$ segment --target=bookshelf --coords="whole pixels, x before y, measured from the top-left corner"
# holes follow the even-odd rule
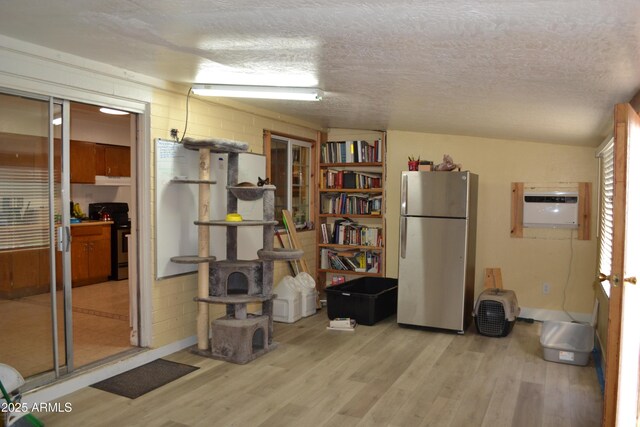
[[[385,132],[353,131],[329,136],[331,140],[321,143],[318,152],[318,165],[317,216],[319,224],[317,228],[317,283],[326,287],[337,276],[344,276],[348,280],[361,276],[385,277],[385,196],[384,192],[385,174]]]

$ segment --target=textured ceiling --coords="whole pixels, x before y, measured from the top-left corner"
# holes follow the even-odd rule
[[[383,0],[346,2],[334,0],[207,1],[197,0],[73,0],[57,1],[24,0],[0,2],[0,34],[174,82],[316,85],[326,92],[322,102],[245,101],[250,104],[313,121],[327,127],[406,130],[597,146],[611,129],[613,104],[628,101],[640,88],[640,0],[534,0],[437,1]]]

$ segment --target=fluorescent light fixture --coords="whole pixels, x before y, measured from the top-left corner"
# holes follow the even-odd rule
[[[118,110],[104,107],[103,107],[99,109],[99,111],[106,114],[117,115],[128,115],[129,113],[125,111]]]
[[[57,117],[52,120],[52,123],[54,126],[58,126],[62,124],[62,119],[61,117]]]
[[[273,99],[315,101],[321,100],[323,95],[322,91],[316,88],[298,87],[262,86],[248,86],[236,85],[214,84],[194,84],[192,88],[193,94],[204,96],[233,97],[246,98]]]

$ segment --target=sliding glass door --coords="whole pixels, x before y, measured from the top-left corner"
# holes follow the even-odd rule
[[[0,362],[14,367],[32,384],[47,382],[71,369],[67,362],[72,351],[69,337],[71,309],[64,310],[70,292],[68,244],[69,210],[68,199],[69,171],[62,166],[68,163],[68,120],[64,120],[69,107],[64,102],[45,97],[41,98],[6,92],[0,94],[0,314]]]

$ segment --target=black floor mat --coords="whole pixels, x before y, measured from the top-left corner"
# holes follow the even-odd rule
[[[108,379],[91,385],[91,387],[133,399],[134,399],[181,377],[200,368],[193,366],[183,364],[162,359],[158,359],[154,361]]]

